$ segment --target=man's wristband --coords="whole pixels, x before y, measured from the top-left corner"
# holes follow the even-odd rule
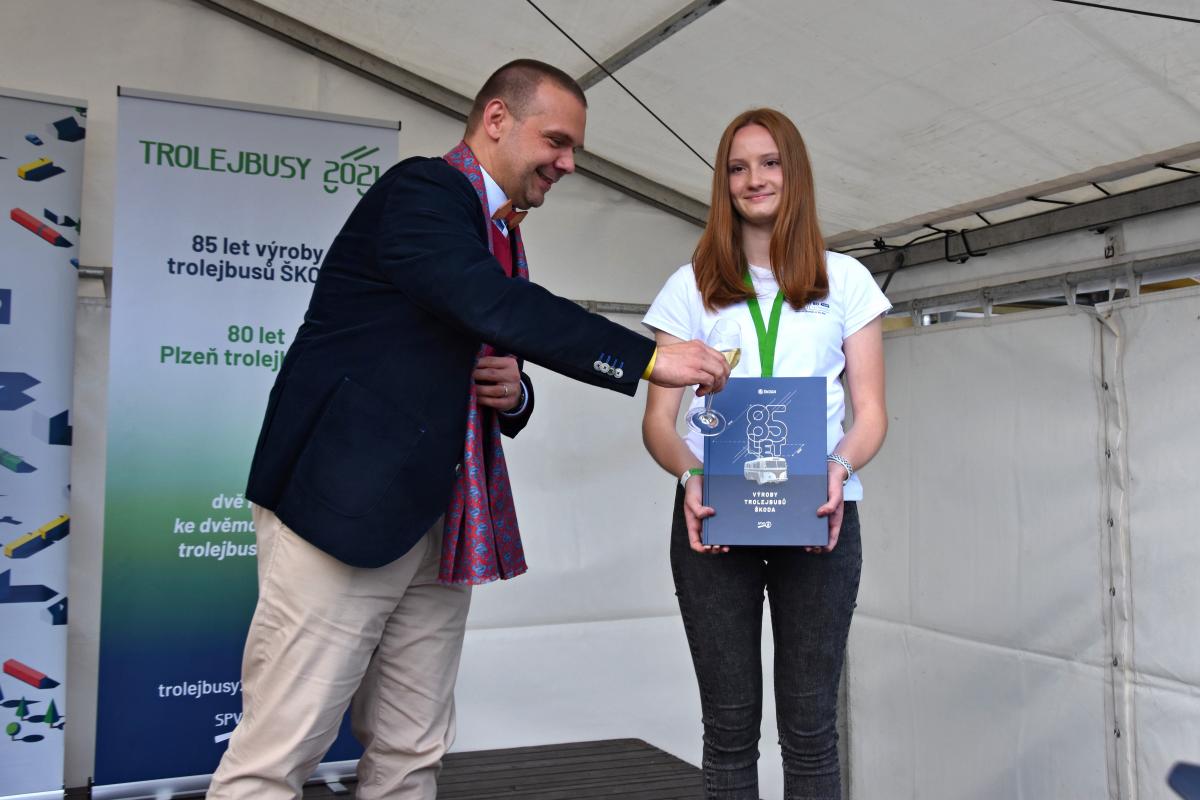
[[[652,353],[651,357],[644,370],[641,377],[642,380],[649,380],[649,378],[652,373],[656,360],[658,352],[657,346]]]
[[[836,463],[843,467],[847,473],[847,477],[843,480],[843,484],[847,483],[853,475],[854,471],[849,461],[844,457],[838,454],[834,453],[827,456],[827,462]]]
[[[686,485],[689,479],[695,475],[703,475],[703,468],[690,468],[681,475],[679,480],[680,486],[686,489]]]

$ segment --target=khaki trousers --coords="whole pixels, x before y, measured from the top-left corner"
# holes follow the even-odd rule
[[[342,717],[353,698],[352,729],[366,750],[358,765],[358,800],[434,800],[441,759],[455,737],[453,696],[470,598],[470,587],[437,584],[442,534],[441,518],[407,555],[381,568],[369,569],[346,566],[299,537],[270,511],[255,507],[259,593],[243,659],[243,714],[206,795],[211,800],[295,800],[336,737]]]

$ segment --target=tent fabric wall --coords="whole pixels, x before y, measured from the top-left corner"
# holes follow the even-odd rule
[[[1170,765],[1200,753],[1195,720],[1200,708],[1200,657],[1194,635],[1200,616],[1200,594],[1194,579],[1197,507],[1190,469],[1200,442],[1194,399],[1200,376],[1194,356],[1200,292],[1187,290],[1122,301],[1099,310],[1033,312],[889,334],[886,344],[891,427],[887,446],[869,470],[872,499],[863,508],[870,544],[848,660],[853,797],[972,798],[1161,797]]]
[[[997,317],[991,325],[952,325],[887,336],[889,427],[888,444],[868,470],[869,499],[864,505],[864,530],[870,539],[849,659],[852,787],[859,797],[980,798],[1099,796],[1105,791],[1104,713],[1105,637],[1101,622],[1097,368],[1098,325],[1087,313]],[[1045,781],[1077,781],[1078,796],[1049,792]]]
[[[1123,301],[1111,309],[1116,324],[1105,333],[1119,349],[1128,425],[1125,440],[1128,465],[1128,568],[1133,647],[1128,661],[1130,701],[1134,719],[1127,725],[1136,736],[1136,784],[1140,797],[1160,796],[1163,778],[1176,760],[1200,761],[1200,623],[1200,586],[1195,565],[1200,564],[1200,496],[1196,489],[1196,458],[1200,450],[1200,419],[1197,415],[1197,389],[1200,385],[1200,359],[1196,358],[1200,335],[1200,289],[1143,297],[1136,303]],[[1118,348],[1107,347],[1115,359]]]

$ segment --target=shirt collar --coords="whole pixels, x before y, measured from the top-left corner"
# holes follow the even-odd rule
[[[487,212],[490,219],[495,213],[508,199],[507,195],[484,168],[480,164],[479,168],[485,185],[488,206]]]

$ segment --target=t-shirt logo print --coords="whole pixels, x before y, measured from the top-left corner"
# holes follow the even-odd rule
[[[830,304],[825,301],[813,301],[806,305],[801,311],[801,313],[811,313],[823,315],[828,315],[830,312]]]

